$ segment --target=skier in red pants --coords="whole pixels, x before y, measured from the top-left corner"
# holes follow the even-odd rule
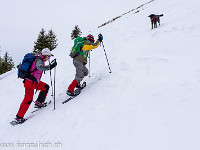
[[[50,70],[56,67],[57,63],[56,61],[52,64],[45,66],[44,62],[48,60],[52,55],[49,49],[48,48],[44,48],[46,49],[43,49],[41,54],[38,57],[33,63],[31,67],[30,71],[33,71],[28,78],[25,78],[24,83],[25,91],[25,95],[23,100],[21,104],[18,112],[16,116],[16,120],[20,123],[22,123],[25,121],[24,116],[33,100],[34,93],[34,89],[40,90],[39,96],[38,97],[35,103],[35,108],[39,108],[47,106],[46,105],[45,100],[49,89],[49,85],[41,81],[40,81],[43,71]]]

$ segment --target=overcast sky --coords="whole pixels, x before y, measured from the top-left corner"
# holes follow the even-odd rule
[[[85,27],[97,27],[107,21],[128,11],[135,8],[143,2],[150,1],[148,0],[143,0],[139,1],[136,7],[135,2],[133,6],[133,2],[138,0],[125,0],[121,1],[111,0],[78,0],[74,1],[70,0],[0,0],[0,46],[1,46],[0,50],[2,50],[1,55],[2,57],[7,50],[11,56],[18,63],[21,59],[22,54],[29,52],[33,50],[34,40],[35,42],[42,27],[47,31],[51,29],[56,33],[58,39],[67,38],[63,40],[70,40],[71,31],[72,31],[75,25],[79,25],[81,29]]]

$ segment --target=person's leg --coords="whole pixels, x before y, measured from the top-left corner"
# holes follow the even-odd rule
[[[83,78],[88,75],[88,70],[84,64],[83,69]],[[76,86],[78,88],[82,88],[81,82],[80,80]],[[83,80],[83,79],[82,78],[82,80]]]
[[[74,89],[78,83],[81,83],[79,82],[83,79],[84,75],[83,70],[84,66],[83,62],[81,62],[77,60],[73,60],[73,63],[76,69],[76,73],[75,78],[69,86],[68,89],[69,92],[73,92],[74,90]]]
[[[86,67],[85,68],[84,63],[76,60],[74,60],[73,63],[76,69],[75,81],[76,80],[78,82],[82,81],[84,77],[84,70]]]
[[[37,84],[36,83],[36,87],[34,87],[38,90],[40,90],[40,92],[37,99],[36,104],[36,105],[39,104],[39,105],[44,103],[45,100],[49,90],[49,85],[41,81]]]
[[[18,112],[17,115],[18,118],[23,118],[29,107],[32,102],[34,93],[34,85],[32,81],[26,80],[24,84],[25,90],[25,95],[23,100],[21,104]]]
[[[88,70],[84,64],[83,69],[83,71],[84,77],[88,75]]]

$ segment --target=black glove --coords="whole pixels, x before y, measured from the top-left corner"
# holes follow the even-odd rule
[[[57,62],[55,60],[54,63],[50,64],[50,70],[57,66]]]
[[[101,33],[98,35],[98,39],[101,43],[102,42],[103,38],[102,34]]]

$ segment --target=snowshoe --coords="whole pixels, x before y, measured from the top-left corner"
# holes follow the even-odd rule
[[[20,124],[24,123],[27,119],[26,119],[22,117],[16,116],[17,117],[13,119],[16,119],[10,122],[10,124],[14,126]]]
[[[81,88],[82,87],[81,84],[77,84],[76,87],[77,88]]]
[[[86,86],[86,82],[83,82],[83,84],[81,84],[81,87],[77,89],[72,92],[71,92],[68,90],[66,94],[70,96],[69,98],[62,102],[62,104],[66,103],[74,98],[81,93],[82,89],[84,89]]]
[[[35,104],[34,108],[42,108],[47,106],[47,102],[41,103],[38,101],[36,101]]]
[[[15,121],[16,119],[17,123],[21,123],[20,124],[25,122],[27,120],[25,118],[21,117],[20,117],[16,115]]]
[[[79,89],[74,90],[73,92],[70,92],[68,89],[67,92],[66,94],[70,96],[75,96],[79,95],[81,90]]]
[[[77,84],[76,87],[77,88],[82,90],[85,86],[86,88],[86,82],[81,83],[83,84]]]

